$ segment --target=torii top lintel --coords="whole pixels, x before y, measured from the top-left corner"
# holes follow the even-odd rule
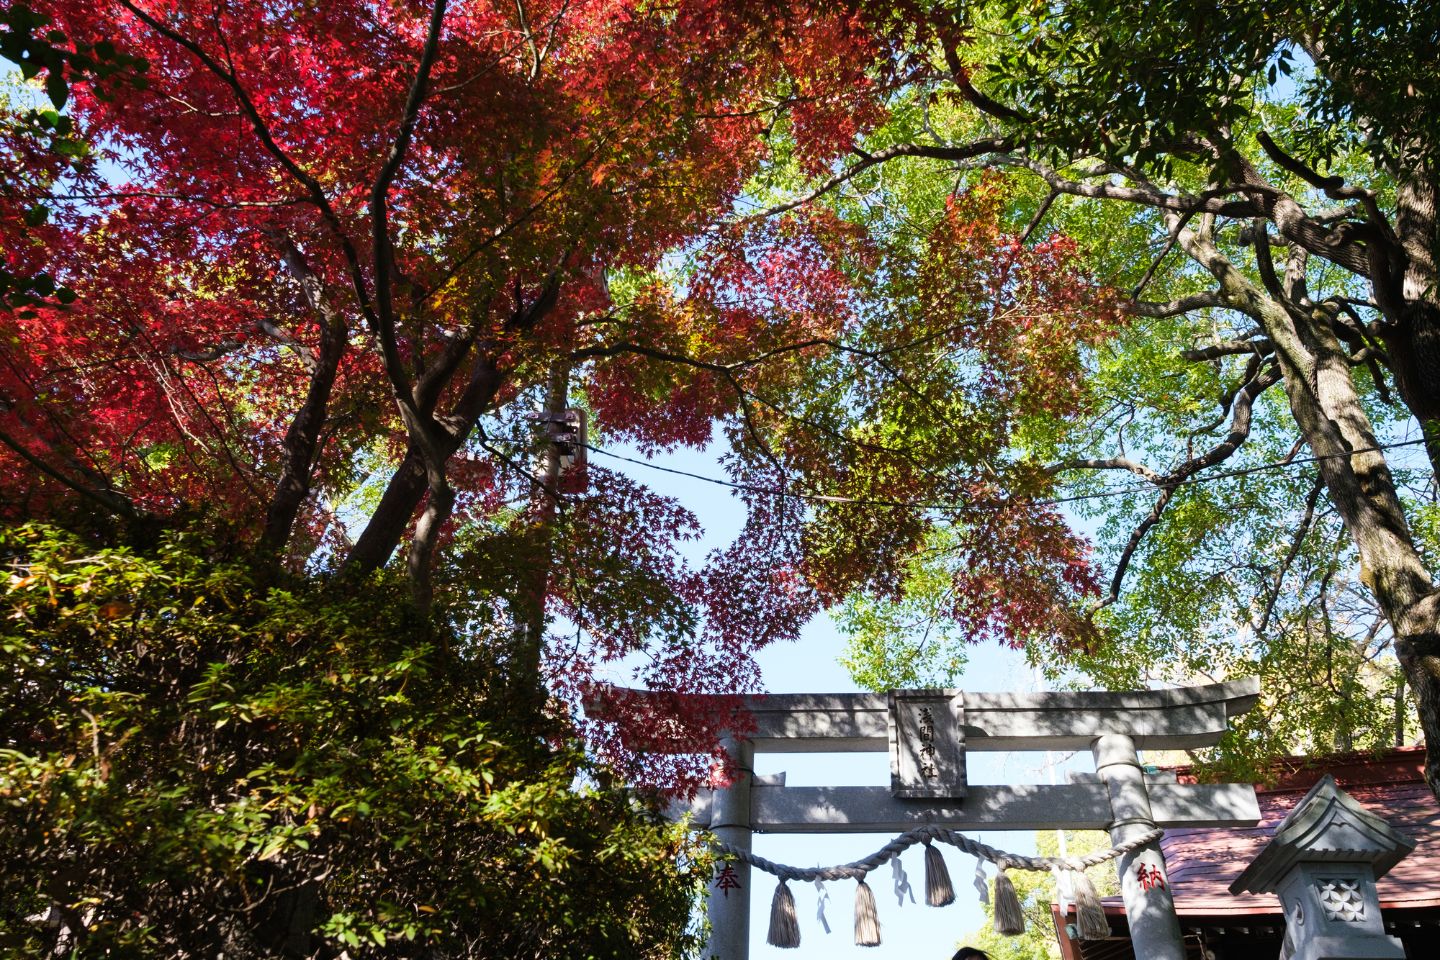
[[[1130,692],[1121,692],[963,693],[963,735],[967,751],[1009,751],[1087,749],[1097,737],[1109,734],[1127,734],[1139,749],[1191,749],[1216,744],[1227,729],[1228,720],[1251,709],[1259,698],[1259,679],[1252,677],[1205,685]],[[759,694],[739,698],[754,722],[743,734],[757,751],[783,753],[814,752],[885,751],[889,749],[889,694],[844,693],[840,694]],[[623,697],[646,698],[646,691],[614,689]],[[592,705],[590,715],[603,718],[603,711]],[[661,742],[646,746],[658,752],[665,749]],[[933,691],[938,694],[957,694],[961,691]]]

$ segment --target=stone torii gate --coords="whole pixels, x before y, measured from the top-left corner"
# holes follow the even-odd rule
[[[766,694],[742,698],[754,724],[744,735],[726,735],[722,744],[739,776],[727,787],[702,792],[689,808],[698,825],[709,827],[722,842],[749,853],[753,832],[820,833],[897,833],[928,825],[957,830],[1106,829],[1117,846],[1162,826],[1254,826],[1261,814],[1251,785],[1193,785],[1162,782],[1143,773],[1138,749],[1187,749],[1215,745],[1228,728],[1228,719],[1248,711],[1259,697],[1258,679],[1250,678],[1202,686],[1131,692],[983,693],[930,689],[874,694]],[[1154,840],[1116,859],[1132,942],[1139,960],[1184,960],[1184,950],[1161,850]],[[753,776],[754,753],[890,751],[891,786],[786,787],[784,775]],[[1096,772],[1059,785],[968,785],[965,751],[1091,750]],[[716,960],[747,960],[749,939],[749,897],[720,896],[713,883],[708,907],[712,933],[707,956]],[[728,877],[749,891],[751,866],[742,860]],[[645,691],[615,691],[625,697],[646,697]]]

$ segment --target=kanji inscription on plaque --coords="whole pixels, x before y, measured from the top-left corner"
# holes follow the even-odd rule
[[[926,689],[905,691],[892,691],[889,696],[889,734],[891,761],[891,793],[898,798],[963,798],[966,793],[966,776],[963,725],[964,714],[962,693],[954,690]]]

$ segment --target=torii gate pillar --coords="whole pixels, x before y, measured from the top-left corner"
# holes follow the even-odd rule
[[[1141,960],[1185,960],[1185,952],[1163,856],[1157,840],[1115,859],[1135,956]],[[1091,747],[1098,777],[1106,786],[1113,818],[1109,836],[1116,846],[1156,829],[1143,772],[1133,738],[1123,734],[1106,734],[1095,739]]]
[[[707,960],[747,960],[749,946],[751,865],[737,858],[713,878],[709,885],[708,914],[711,930],[705,956]],[[722,740],[721,745],[728,757],[733,779],[728,785],[716,788],[713,793],[711,830],[719,840],[748,853],[752,848],[751,807],[751,786],[754,764],[754,747],[750,741],[728,736]]]

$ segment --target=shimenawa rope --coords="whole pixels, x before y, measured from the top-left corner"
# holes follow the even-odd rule
[[[873,894],[865,883],[865,876],[919,842],[926,845],[927,898],[932,907],[953,901],[953,892],[943,859],[931,844],[936,839],[998,866],[994,895],[995,931],[1009,936],[1023,932],[1023,912],[1013,885],[1006,874],[1007,869],[1038,871],[1070,871],[1077,912],[1077,928],[1081,939],[1097,939],[1108,935],[1109,927],[1093,885],[1083,871],[1107,862],[1159,839],[1164,832],[1157,828],[1103,851],[1082,857],[1030,857],[999,850],[947,828],[929,825],[903,832],[871,855],[848,863],[822,867],[806,868],[777,863],[718,840],[712,846],[719,852],[779,878],[780,885],[773,902],[768,942],[775,947],[798,947],[799,931],[788,881],[816,882],[850,879],[859,881],[856,902],[856,944],[864,946],[879,945],[879,929]]]

